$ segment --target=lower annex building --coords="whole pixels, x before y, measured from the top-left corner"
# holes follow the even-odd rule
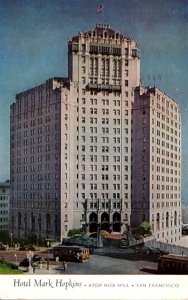
[[[157,240],[167,243],[177,244],[181,238],[181,228],[182,224],[181,219],[181,117],[178,104],[165,94],[156,88],[147,88],[140,86],[135,89],[135,98],[132,107],[132,181],[131,226],[137,226],[145,220],[147,220],[151,226],[151,229]]]
[[[0,230],[4,231],[9,229],[9,210],[10,192],[10,181],[8,180],[4,182],[0,182]]]
[[[80,136],[78,132],[78,118],[77,89],[71,81],[63,78],[54,78],[49,80],[44,84],[35,88],[17,95],[16,103],[11,106],[11,226],[13,234],[22,237],[35,234],[39,237],[58,238],[67,234],[69,229],[83,227],[90,232],[96,232],[98,224],[105,230],[121,231],[121,223],[130,224],[130,184],[128,189],[128,182],[130,176],[131,160],[128,161],[128,147],[124,154],[120,153],[121,139],[119,118],[115,118],[113,114],[105,118],[93,115],[92,110],[96,109],[102,112],[104,104],[100,98],[101,104],[85,108],[88,114],[80,119]],[[115,102],[120,102],[119,97],[113,96],[114,101],[109,106],[113,112]],[[89,91],[89,101],[99,100],[90,95],[93,91]],[[108,124],[113,124],[118,119],[118,123],[110,128]],[[38,107],[40,101],[45,104]],[[105,102],[109,101],[106,96]],[[124,188],[120,188],[123,183]],[[107,125],[106,120],[109,120]]]

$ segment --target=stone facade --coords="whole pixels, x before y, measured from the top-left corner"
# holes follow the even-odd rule
[[[152,231],[157,240],[169,243],[178,243],[181,236],[181,117],[178,104],[165,94],[156,88],[145,88],[141,86],[135,89],[135,97],[132,112],[132,202],[131,225],[136,226],[146,220],[150,223]]]
[[[184,224],[188,224],[188,207],[187,206],[183,206],[182,209],[182,223]]]
[[[138,153],[131,154],[132,123],[132,105],[134,101],[134,88],[140,84],[140,53],[138,45],[129,37],[125,36],[105,25],[98,25],[90,31],[82,32],[68,41],[68,78],[53,78],[48,80],[42,85],[16,95],[16,101],[11,107],[11,230],[15,236],[25,237],[29,235],[35,235],[39,238],[55,238],[60,239],[66,236],[69,230],[73,228],[83,228],[87,231],[94,232],[100,229],[120,231],[122,224],[130,224],[131,216],[131,166],[131,156],[135,155],[139,157]],[[150,198],[147,194],[145,218],[152,222],[151,215],[148,208]],[[147,156],[149,157],[151,149],[147,147]],[[140,111],[135,118],[140,119]],[[147,130],[149,135],[150,127],[148,123]],[[146,167],[149,173],[150,163]],[[150,186],[149,176],[146,182]],[[133,202],[137,201],[134,195]],[[135,104],[139,101],[137,96]],[[138,135],[141,134],[138,127]],[[149,186],[147,192],[150,193]]]
[[[4,182],[1,182],[0,185],[0,230],[8,230],[9,228],[9,209],[10,191],[10,182],[8,181]]]

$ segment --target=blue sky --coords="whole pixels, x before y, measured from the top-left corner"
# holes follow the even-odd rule
[[[83,30],[88,30],[98,23],[105,23],[124,34],[131,37],[139,44],[141,51],[141,74],[142,82],[146,85],[157,86],[167,94],[178,101],[182,112],[182,163],[183,167],[182,178],[182,192],[183,198],[188,204],[188,105],[187,101],[188,77],[188,0],[105,0],[101,1],[97,0],[14,0],[0,0],[0,101],[0,181],[6,180],[9,176],[9,105],[14,102],[15,94],[42,83],[47,79],[54,76],[67,76],[67,44],[68,38]],[[103,14],[96,14],[96,8],[103,3],[105,8]]]

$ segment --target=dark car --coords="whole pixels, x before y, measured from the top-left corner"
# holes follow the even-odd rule
[[[158,248],[152,247],[146,247],[145,250],[147,254],[151,254],[162,255],[166,255],[170,253],[166,250],[163,250],[157,247]]]
[[[31,260],[31,266],[37,266],[41,261],[42,263],[46,260],[45,259],[37,255],[34,255]],[[20,262],[19,266],[22,267],[29,267],[29,260],[30,259],[26,258],[24,260]]]

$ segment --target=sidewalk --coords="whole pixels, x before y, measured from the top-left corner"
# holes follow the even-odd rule
[[[56,265],[57,264],[49,265],[49,271],[47,268],[47,264],[43,264],[42,267],[43,268],[37,267],[35,269],[31,268],[31,272],[27,271],[26,274],[36,275],[55,274],[59,274],[61,273],[61,269],[62,269],[62,273],[64,273],[63,268],[63,267],[60,262],[60,264]]]

